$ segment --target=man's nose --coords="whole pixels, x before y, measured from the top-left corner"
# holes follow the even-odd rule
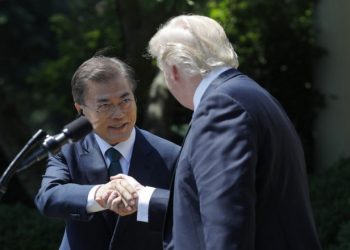
[[[110,116],[113,118],[119,118],[123,117],[124,113],[122,109],[117,105],[116,105],[111,109],[110,113],[111,111]]]

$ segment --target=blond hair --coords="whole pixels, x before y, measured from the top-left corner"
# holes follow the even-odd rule
[[[165,63],[170,65],[174,64],[181,68],[189,75],[201,74],[202,76],[219,66],[230,66],[234,68],[238,68],[238,57],[227,37],[223,27],[216,21],[208,17],[197,15],[181,15],[171,19],[163,26],[162,26],[149,42],[148,53],[157,60],[158,65],[162,70],[162,65]]]

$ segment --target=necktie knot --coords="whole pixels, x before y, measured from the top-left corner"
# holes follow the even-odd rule
[[[119,160],[121,156],[120,152],[112,147],[108,149],[105,154],[106,154],[107,158],[110,160],[110,164],[108,170],[109,176],[113,176],[120,173],[123,173],[122,170]]]
[[[119,161],[119,160],[121,156],[121,155],[117,149],[116,151],[116,149],[112,147],[108,149],[105,154],[106,154],[107,158],[112,162],[114,162]]]

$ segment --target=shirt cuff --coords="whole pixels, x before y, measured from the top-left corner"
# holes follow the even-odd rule
[[[155,189],[156,188],[146,186],[142,189],[138,191],[138,200],[137,217],[137,221],[146,222],[148,222],[149,218],[148,211],[149,207],[149,203],[152,195]]]
[[[87,204],[86,209],[88,213],[91,213],[101,211],[106,209],[102,207],[95,201],[95,196],[97,189],[102,185],[97,185],[93,187],[89,192],[87,200]]]

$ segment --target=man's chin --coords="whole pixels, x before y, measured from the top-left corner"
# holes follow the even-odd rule
[[[128,140],[128,139],[130,135],[130,133],[122,133],[124,134],[120,134],[113,136],[113,135],[109,137],[109,142],[111,145],[115,145],[124,141]]]

